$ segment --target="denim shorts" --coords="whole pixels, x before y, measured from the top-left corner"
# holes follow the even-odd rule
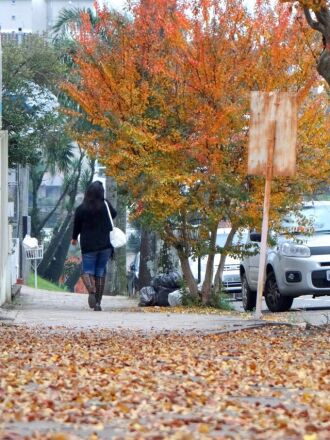
[[[112,249],[108,248],[103,250],[85,253],[82,254],[82,269],[83,273],[90,274],[99,277],[105,276],[106,272],[106,266],[111,254]]]

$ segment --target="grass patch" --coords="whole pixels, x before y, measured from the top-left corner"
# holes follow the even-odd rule
[[[67,291],[66,288],[58,285],[42,278],[39,276],[37,276],[37,285],[38,289],[53,291],[59,291],[63,292]],[[34,288],[35,287],[34,274],[30,272],[28,279],[27,285]]]
[[[182,297],[182,305],[188,307],[196,308],[196,307],[200,308],[204,308],[204,307],[208,309],[212,308],[217,309],[224,311],[232,311],[234,310],[231,304],[229,296],[225,292],[215,293],[211,295],[209,303],[205,306],[202,302],[201,296],[194,296],[190,295],[187,289],[182,289],[183,294]]]
[[[227,311],[233,311],[234,309],[230,301],[230,297],[225,293],[222,291],[218,293],[213,293],[211,297],[210,304],[212,307]]]

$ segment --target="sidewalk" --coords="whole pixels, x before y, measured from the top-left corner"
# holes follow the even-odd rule
[[[13,304],[8,305],[0,309],[0,321],[18,325],[49,327],[62,327],[79,330],[93,328],[138,330],[144,332],[183,331],[196,332],[224,332],[257,327],[268,323],[251,320],[246,320],[233,316],[205,315],[189,313],[185,314],[171,313],[171,308],[167,308],[165,313],[148,312],[148,309],[142,309],[137,306],[137,301],[123,296],[105,296],[102,301],[103,312],[95,312],[89,309],[87,302],[87,295],[81,294],[67,293],[46,291],[23,286],[20,295],[15,299]]]

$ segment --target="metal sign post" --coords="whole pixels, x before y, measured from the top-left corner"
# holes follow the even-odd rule
[[[295,148],[296,142],[297,120],[297,109],[296,100],[294,96],[288,93],[262,92],[251,92],[251,114],[249,138],[249,147],[248,174],[265,175],[265,190],[264,199],[261,243],[258,278],[257,295],[255,318],[260,320],[261,316],[262,298],[264,289],[267,249],[267,244],[271,187],[271,183],[273,176],[291,176],[295,174],[296,153]]]

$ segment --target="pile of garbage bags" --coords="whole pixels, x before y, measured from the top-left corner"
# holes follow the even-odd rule
[[[181,275],[177,272],[170,272],[165,274],[160,274],[153,278],[151,282],[151,286],[143,287],[140,291],[140,300],[139,305],[144,307],[149,306],[163,306],[163,307],[179,305],[182,301],[182,295],[179,289],[182,283]]]

